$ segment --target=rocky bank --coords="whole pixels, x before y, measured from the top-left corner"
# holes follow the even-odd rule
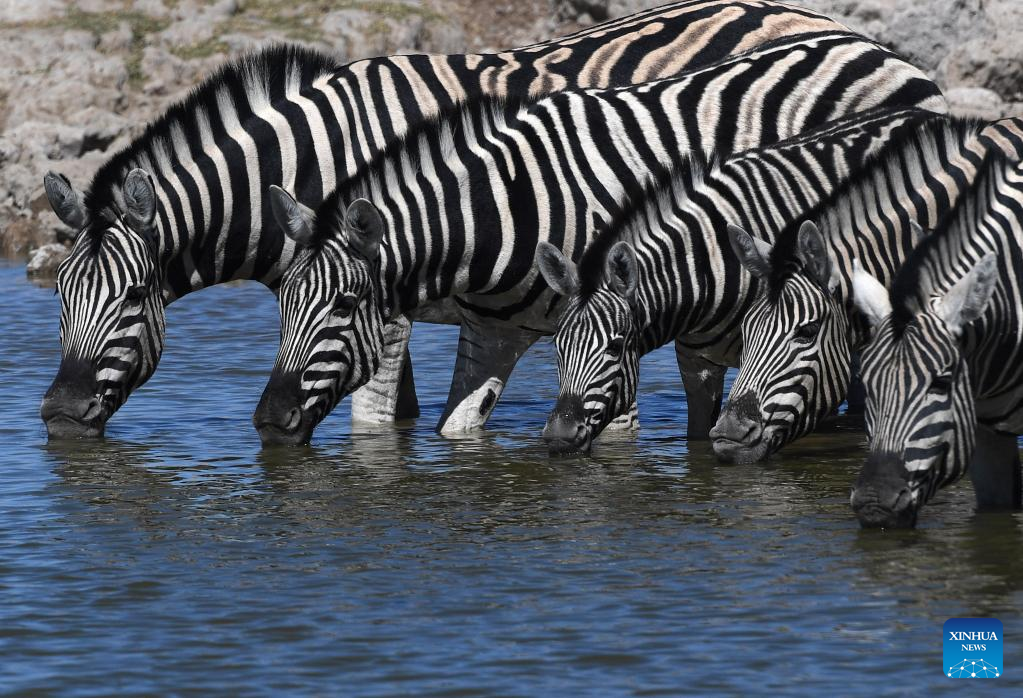
[[[84,187],[98,165],[129,140],[151,119],[227,58],[274,41],[289,40],[336,53],[341,61],[394,52],[450,52],[492,50],[540,40],[590,23],[659,4],[656,0],[529,0],[483,3],[466,0],[295,0],[285,3],[268,0],[82,0],[5,0],[0,3],[0,255],[25,258],[38,251],[28,268],[45,272],[61,257],[71,235],[50,211],[42,187],[42,176],[48,169],[60,170]],[[1023,0],[806,0],[805,4],[891,46],[925,69],[944,89],[955,112],[991,118],[1023,113]]]

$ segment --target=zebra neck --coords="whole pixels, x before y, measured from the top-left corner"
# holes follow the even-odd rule
[[[1018,163],[997,156],[989,158],[951,216],[917,249],[896,278],[893,290],[893,305],[907,309],[923,309],[930,299],[939,297],[955,284],[987,254],[994,253],[999,262],[999,287],[980,319],[966,326],[960,342],[968,366],[980,417],[1006,418],[1010,412],[1021,413],[1015,417],[1018,428],[1023,425],[1023,371],[1023,291],[1018,282],[1020,276],[1017,260],[1023,259],[1023,174]],[[912,296],[908,296],[909,286],[914,287]]]
[[[926,231],[931,231],[944,219],[954,213],[980,172],[991,141],[978,138],[978,127],[966,128],[953,126],[932,133],[930,138],[908,139],[890,156],[877,161],[864,174],[825,203],[816,218],[841,277],[839,295],[847,304],[851,303],[851,282],[854,261],[886,286],[890,286],[897,271],[920,241],[910,222],[916,222]],[[866,326],[853,323],[854,343],[860,347],[867,341]]]
[[[757,289],[755,280],[740,268],[727,236],[728,224],[737,225],[753,236],[772,244],[791,226],[798,226],[806,215],[838,191],[850,177],[882,149],[891,130],[934,116],[921,110],[881,111],[828,125],[824,129],[735,156],[704,173],[694,170],[673,176],[666,191],[650,197],[643,214],[626,225],[627,237],[639,251],[641,279],[638,294],[640,312],[648,320],[641,342],[650,350],[681,335],[695,346],[716,346],[715,353],[725,360],[735,348],[730,340]]]

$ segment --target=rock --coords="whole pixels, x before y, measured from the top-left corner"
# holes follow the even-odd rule
[[[101,51],[108,53],[118,51],[126,51],[130,49],[134,38],[134,33],[130,24],[126,21],[121,21],[116,29],[105,33],[100,36],[98,47]]]
[[[939,66],[938,76],[947,87],[969,86],[984,87],[996,93],[1003,99],[1023,99],[1023,30],[1005,33],[1001,40],[993,43],[985,39],[973,39],[954,48]]]
[[[0,22],[4,23],[27,22],[40,22],[56,18],[65,14],[67,7],[67,3],[60,0],[5,0],[0,6]]]
[[[958,87],[946,91],[945,94],[951,113],[960,116],[980,118],[989,121],[999,119],[1012,114],[1007,105],[995,91],[981,87]]]
[[[143,15],[156,18],[162,18],[167,16],[170,12],[168,8],[162,0],[134,0],[132,7],[133,11],[137,12]]]
[[[425,15],[412,12],[394,17],[363,9],[342,9],[328,13],[320,23],[320,31],[332,48],[354,59],[397,53],[418,52],[433,52],[444,53],[464,50],[465,37],[455,26],[441,22],[429,23]]]
[[[56,274],[57,268],[62,261],[68,257],[70,250],[64,244],[53,243],[41,246],[33,252],[28,262],[26,270],[29,275],[40,276],[52,276]]]
[[[140,67],[142,74],[146,76],[146,80],[142,88],[145,93],[151,95],[168,95],[186,87],[182,82],[182,76],[192,76],[192,71],[188,69],[184,61],[166,49],[158,46],[146,46],[143,51]]]
[[[38,245],[42,237],[38,222],[30,218],[18,218],[0,230],[0,253],[7,257],[21,257],[26,255],[31,248]]]

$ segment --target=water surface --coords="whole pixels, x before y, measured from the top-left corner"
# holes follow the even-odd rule
[[[557,388],[551,343],[545,342],[524,357],[485,435],[449,441],[432,433],[446,396],[457,336],[452,328],[417,325],[412,342],[423,417],[395,428],[351,432],[345,403],[320,427],[311,448],[262,451],[250,419],[276,352],[277,316],[274,297],[257,284],[211,288],[169,307],[167,349],[158,372],[109,423],[105,442],[49,445],[36,410],[58,362],[58,300],[25,280],[23,266],[1,265],[0,377],[5,385],[0,442],[0,692],[83,694],[300,693],[370,695],[676,695],[682,693],[928,694],[965,688],[941,673],[941,624],[951,616],[996,616],[1005,624],[1005,675],[981,688],[1004,693],[1023,687],[1023,516],[974,514],[967,482],[944,492],[926,510],[916,532],[860,532],[847,504],[849,487],[863,454],[861,433],[815,434],[765,466],[720,466],[704,445],[685,442],[685,405],[671,350],[656,352],[643,361],[640,434],[602,439],[589,458],[549,459],[538,435]]]

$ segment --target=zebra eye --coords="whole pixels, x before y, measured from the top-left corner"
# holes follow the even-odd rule
[[[347,316],[353,311],[357,303],[357,296],[353,294],[343,294],[336,299],[333,310],[332,309],[333,314],[341,316]]]
[[[952,385],[952,380],[950,375],[940,375],[934,378],[928,390],[928,393],[934,395],[946,395],[950,392]]]
[[[794,335],[794,339],[800,343],[809,343],[817,336],[820,330],[821,323],[818,319],[804,324],[797,328]]]
[[[147,291],[147,286],[140,284],[131,287],[127,290],[124,297],[126,302],[134,304],[141,302],[145,298]]]
[[[611,358],[616,359],[621,357],[624,346],[624,338],[620,337],[616,337],[609,342],[605,353]]]

